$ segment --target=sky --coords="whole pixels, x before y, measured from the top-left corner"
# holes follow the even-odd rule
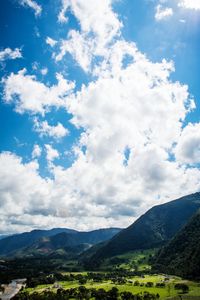
[[[79,230],[89,230],[108,227],[126,227],[151,207],[200,190],[200,44],[200,0],[10,0],[1,0],[0,19],[0,195],[0,234],[9,234],[19,232],[57,227],[73,228]]]

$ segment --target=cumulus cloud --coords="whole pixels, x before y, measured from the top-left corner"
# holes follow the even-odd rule
[[[80,138],[79,143],[73,149],[76,159],[70,168],[53,165],[53,160],[60,157],[58,151],[48,144],[45,146],[49,165],[53,176],[46,186],[48,196],[42,200],[47,204],[36,209],[33,205],[28,213],[34,215],[33,220],[42,219],[45,224],[53,218],[56,225],[66,219],[65,226],[69,225],[81,229],[91,229],[91,222],[94,227],[117,226],[127,226],[137,216],[151,206],[200,189],[200,171],[196,168],[186,168],[175,161],[170,161],[169,155],[173,148],[174,143],[179,141],[182,130],[182,121],[194,104],[189,98],[187,87],[177,82],[173,83],[169,78],[171,73],[174,69],[173,63],[164,60],[159,63],[153,63],[140,53],[134,44],[119,41],[111,48],[107,57],[100,67],[96,67],[97,80],[91,83],[69,97],[65,107],[73,116],[71,122],[77,127],[81,127],[85,129]],[[126,55],[132,56],[132,62],[124,68],[123,60]],[[125,153],[129,148],[129,155],[124,165]],[[41,187],[37,184],[38,195]],[[19,165],[23,163],[17,158]],[[11,195],[13,202],[15,195]]]
[[[103,39],[105,40],[109,40],[118,33],[121,26],[121,24],[118,19],[116,14],[113,11],[111,6],[112,2],[111,0],[95,0],[97,1],[88,0],[87,3],[83,0],[62,0],[62,9],[58,17],[59,21],[67,21],[65,14],[69,8],[80,23],[81,28],[82,32],[89,33],[87,32],[92,32],[99,37],[99,40]]]
[[[137,215],[153,205],[170,200],[178,196],[193,192],[199,188],[200,176],[199,170],[195,168],[189,169],[185,169],[172,162],[166,161],[166,154],[151,145],[136,156],[132,157],[128,168],[121,163],[123,158],[121,154],[116,155],[100,168],[100,163],[89,160],[89,158],[80,153],[78,159],[71,168],[67,169],[60,167],[51,167],[55,179],[44,179],[38,173],[38,164],[35,162],[23,163],[21,159],[13,154],[9,153],[1,153],[0,158],[1,199],[0,214],[2,220],[1,225],[2,232],[11,232],[27,230],[40,226],[44,228],[55,226],[60,226],[76,228],[82,230],[111,226],[127,226],[132,222]],[[50,145],[46,145],[46,150],[48,153],[48,160],[51,164],[54,159],[58,157],[58,153]],[[118,158],[120,163],[116,163]]]
[[[49,125],[47,121],[44,121],[40,122],[36,117],[34,120],[34,130],[40,134],[40,136],[48,136],[53,138],[58,139],[62,138],[68,135],[69,133],[68,129],[66,128],[59,122],[58,123],[56,126],[53,126]]]
[[[171,83],[169,79],[170,74],[173,69],[173,63],[164,60],[160,63],[153,63],[140,53],[135,46],[122,41],[115,44],[107,61],[97,73],[100,72],[99,79],[85,87],[74,97],[69,98],[67,105],[69,110],[73,116],[72,122],[78,127],[83,127],[93,134],[96,140],[96,147],[93,152],[97,154],[99,148],[103,147],[101,139],[101,134],[103,134],[102,138],[114,138],[116,142],[107,147],[110,151],[115,149],[123,150],[126,146],[135,147],[139,147],[149,143],[155,143],[164,148],[169,149],[179,136],[182,124],[181,120],[185,118],[186,113],[193,107],[193,101],[188,99],[188,95],[187,86],[182,86],[178,83]],[[131,54],[134,62],[124,69],[122,66],[123,57],[127,54]],[[118,139],[121,144],[119,149],[117,149]]]
[[[46,38],[46,43],[52,47],[54,47],[57,43],[57,41],[49,37]]]
[[[42,151],[41,147],[37,144],[35,144],[32,152],[32,158],[37,158],[41,156]]]
[[[19,0],[19,3],[24,6],[27,7],[28,7],[34,10],[35,16],[39,16],[41,14],[42,10],[41,4],[40,6],[36,1],[32,0]]]
[[[120,30],[122,25],[117,16],[113,11],[111,5],[112,0],[100,0],[94,1],[90,0],[87,4],[84,0],[77,0],[73,1],[69,0],[63,0],[62,3],[63,4],[62,9],[58,17],[60,21],[67,21],[65,14],[69,8],[79,22],[81,28],[81,32],[73,30],[69,32],[67,40],[61,40],[60,53],[54,56],[57,61],[61,60],[65,54],[69,52],[77,62],[85,71],[89,71],[91,62],[94,55],[104,56],[106,53],[106,47],[120,34]]]
[[[45,145],[46,153],[46,157],[48,162],[51,162],[57,158],[59,158],[60,154],[59,156],[59,152],[50,145],[48,144]]]
[[[56,76],[58,83],[57,85],[47,86],[41,82],[37,81],[35,76],[27,75],[26,73],[26,69],[23,69],[16,74],[12,73],[6,78],[5,77],[3,81],[4,85],[4,99],[6,103],[15,103],[15,108],[17,112],[22,113],[26,111],[33,113],[39,113],[43,114],[47,111],[53,106],[57,107],[61,107],[65,105],[65,101],[63,97],[67,95],[72,91],[75,86],[73,82],[70,82],[63,78],[62,74],[57,74]]]
[[[24,228],[31,219],[30,228],[38,222],[44,226],[68,226],[83,230],[111,226],[127,226],[140,214],[151,206],[200,190],[200,170],[194,166],[187,166],[183,163],[188,159],[190,150],[185,152],[181,150],[188,147],[185,141],[192,137],[190,144],[197,140],[197,124],[192,128],[182,129],[186,115],[195,107],[194,99],[190,99],[187,86],[178,82],[173,82],[170,76],[175,68],[173,62],[164,59],[158,63],[152,62],[138,50],[134,43],[127,42],[119,35],[121,24],[111,7],[111,1],[95,1],[88,2],[75,0],[76,1],[63,1],[63,9],[60,20],[65,17],[66,10],[70,9],[80,23],[81,31],[70,31],[67,41],[62,41],[57,60],[62,59],[66,52],[69,52],[84,70],[90,70],[93,63],[91,72],[95,79],[74,92],[74,84],[59,76],[57,85],[48,87],[23,71],[11,75],[4,80],[5,101],[15,103],[16,110],[20,112],[44,113],[52,107],[63,107],[72,115],[71,123],[82,130],[79,140],[71,149],[76,160],[67,168],[54,164],[54,159],[61,157],[60,153],[49,144],[45,144],[46,156],[52,177],[46,180],[39,175],[37,160],[26,164],[18,157],[10,153],[2,153],[0,159],[3,167],[0,171],[0,178],[2,194],[1,201],[5,204],[1,209],[5,216],[5,224],[15,224],[13,228]],[[38,122],[38,130],[49,134],[54,129],[46,122]],[[7,203],[15,208],[20,197],[19,208],[13,216],[8,210]],[[198,162],[199,151],[190,153],[192,160]],[[24,189],[21,187],[24,177],[27,181]],[[100,55],[102,59],[96,63],[95,59]],[[128,65],[123,62],[130,57]],[[175,160],[170,159],[176,151]],[[26,224],[22,224],[22,214]],[[34,184],[34,190],[29,187]]]
[[[66,23],[68,20],[66,16],[65,15],[66,12],[69,6],[69,1],[67,0],[62,0],[62,7],[60,12],[59,13],[58,17],[58,21],[62,23]]]
[[[68,39],[67,40],[63,40],[61,41],[60,52],[56,55],[55,56],[55,60],[57,61],[61,61],[66,54],[66,53],[70,53],[75,60],[81,67],[85,72],[89,71],[93,53],[92,55],[91,49],[94,47],[93,41],[94,43],[93,39],[86,39],[85,36],[74,30],[71,30],[68,35]]]
[[[41,74],[43,75],[47,75],[48,71],[48,68],[44,68],[42,69],[41,70]]]
[[[156,6],[155,20],[158,21],[162,21],[160,20],[166,19],[172,16],[173,14],[173,9],[168,7],[164,7],[160,4]]]
[[[177,146],[175,150],[176,157],[179,162],[186,164],[199,164],[200,162],[200,123],[193,124],[189,123],[183,130],[181,133]]]
[[[200,10],[200,0],[179,0],[179,6],[184,8],[189,9]]]
[[[10,48],[6,48],[0,51],[0,60],[1,62],[6,60],[13,59],[22,58],[21,48],[20,50],[20,48],[16,48],[13,50]]]
[[[33,207],[38,207],[38,209],[43,209],[49,205],[45,201],[46,196],[48,193],[48,181],[41,178],[38,174],[38,164],[36,161],[25,164],[23,164],[22,159],[13,154],[8,152],[0,153],[0,167],[1,197],[0,203],[1,217],[6,223],[8,227],[13,225],[9,221],[10,218],[17,218],[17,216],[22,216],[26,212],[30,214]],[[0,224],[3,226],[4,222]]]

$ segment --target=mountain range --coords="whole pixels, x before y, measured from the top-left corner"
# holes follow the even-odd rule
[[[52,254],[52,252],[59,250],[66,250],[68,247],[70,251],[73,251],[74,246],[80,245],[79,250],[84,249],[89,247],[97,243],[107,240],[111,238],[122,229],[116,228],[101,229],[88,232],[80,232],[75,230],[62,228],[56,228],[49,230],[35,230],[28,232],[7,237],[0,240],[0,256],[10,256],[19,255],[21,256],[43,254]],[[66,251],[62,252],[64,255]],[[75,247],[77,250],[79,249]]]
[[[126,229],[114,228],[101,229],[88,232],[80,232],[75,230],[62,228],[57,228],[49,230],[33,230],[33,231],[6,237],[0,240],[0,257],[6,257],[19,256],[17,257],[54,256],[56,255],[68,257],[74,256],[79,260],[79,264],[85,265],[88,269],[100,266],[105,260],[121,254],[136,250],[141,250],[157,248],[160,249],[153,263],[153,267],[159,272],[173,273],[179,275],[188,277],[200,275],[200,269],[196,265],[200,266],[200,257],[199,253],[200,245],[200,193],[196,193],[159,205],[153,207],[140,217]]]
[[[164,245],[184,226],[200,207],[200,193],[195,193],[161,205],[154,206],[127,228],[121,231],[110,240],[104,244],[95,251],[89,250],[92,255],[86,255],[89,265],[95,265],[107,258],[135,250],[140,250],[156,248]]]

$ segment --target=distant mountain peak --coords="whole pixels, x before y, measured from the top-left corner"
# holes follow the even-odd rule
[[[113,237],[117,233],[122,229],[114,228],[102,229],[86,232],[80,232],[72,229],[62,228],[52,228],[54,229],[47,230],[35,229],[30,232],[27,232],[10,236],[0,240],[0,256],[14,255],[16,254],[25,255],[27,251],[27,253],[36,253],[36,249],[40,249],[44,253],[52,252],[60,247],[73,247],[82,244],[94,245],[95,244],[109,239]]]

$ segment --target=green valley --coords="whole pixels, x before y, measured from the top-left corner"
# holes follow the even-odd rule
[[[0,262],[0,279],[2,299],[25,300],[63,300],[67,299],[126,300],[130,299],[137,300],[159,299],[184,300],[196,300],[200,299],[199,267],[200,263],[199,254],[200,226],[200,192],[164,204],[153,207],[126,229],[111,228],[87,232],[70,231],[66,229],[56,229],[49,231],[35,231],[5,238],[0,241],[2,255]],[[10,297],[4,297],[4,291],[8,290],[9,283],[14,286],[17,282],[16,278],[26,279],[26,283],[19,293]]]

